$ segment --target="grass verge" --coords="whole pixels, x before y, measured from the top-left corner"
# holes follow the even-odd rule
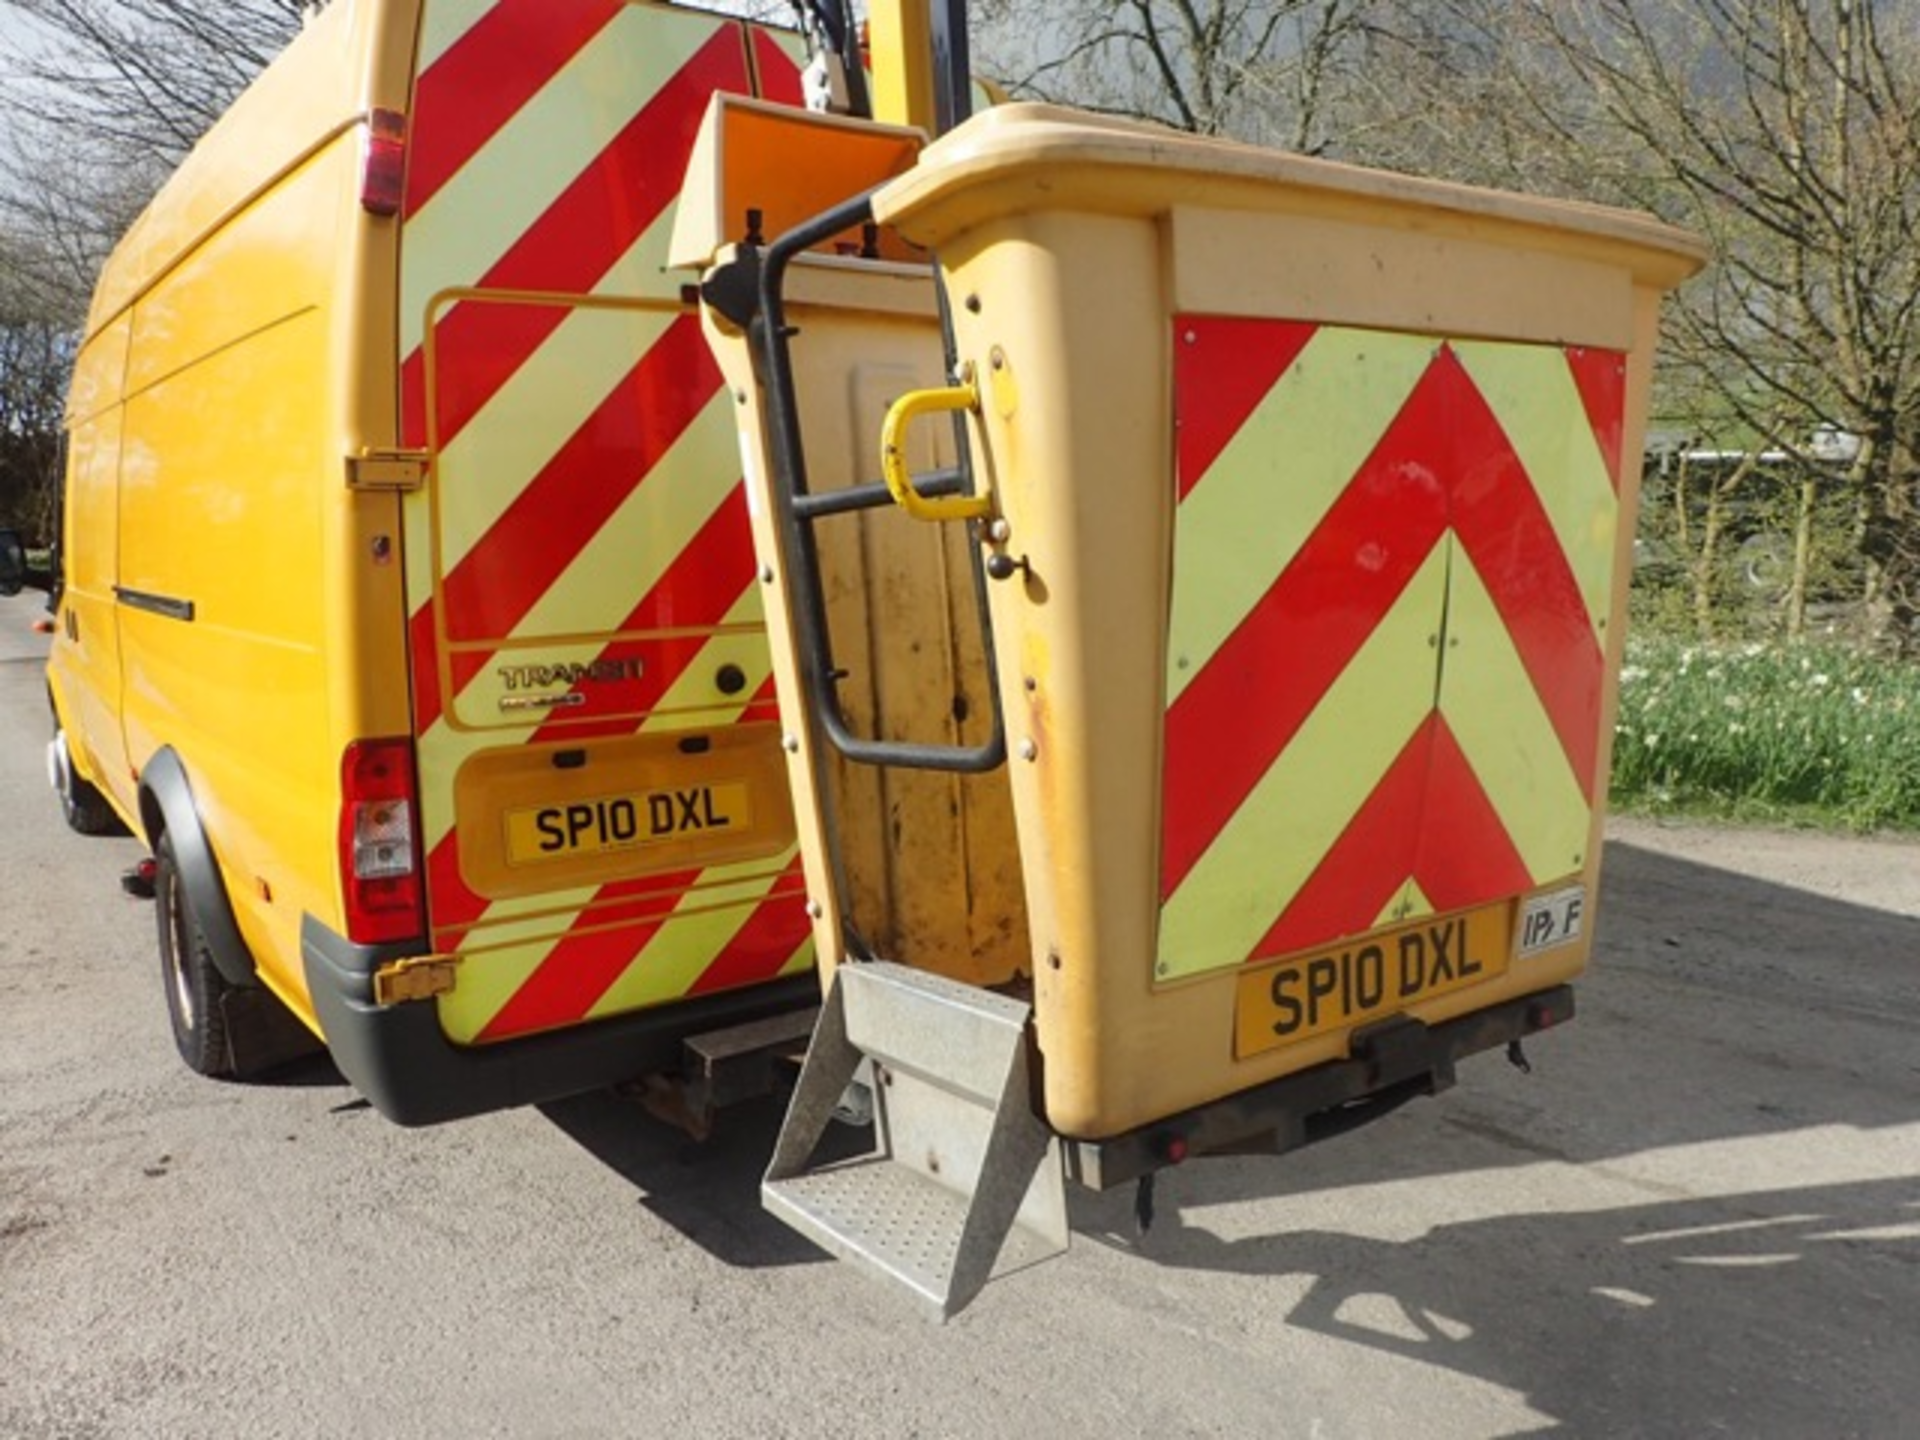
[[[1844,647],[1691,644],[1654,636],[1632,640],[1623,671],[1612,789],[1614,805],[1629,811],[1718,815],[1855,829],[1920,829],[1920,666],[1904,665]]]

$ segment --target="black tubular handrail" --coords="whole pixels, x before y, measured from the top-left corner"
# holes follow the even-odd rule
[[[1000,701],[994,644],[986,606],[986,576],[977,545],[971,559],[980,614],[990,716],[989,736],[977,747],[875,739],[852,733],[842,715],[813,522],[821,517],[892,504],[884,484],[860,484],[816,495],[810,489],[800,424],[791,345],[796,332],[786,321],[783,281],[794,257],[835,236],[873,221],[871,190],[818,215],[775,238],[759,255],[756,310],[749,327],[752,354],[765,399],[765,422],[777,535],[792,581],[794,639],[799,656],[802,685],[818,728],[840,754],[857,763],[960,773],[983,773],[999,768],[1006,758],[1006,733]],[[929,495],[971,493],[971,473],[963,455],[962,465],[919,480],[917,488]]]

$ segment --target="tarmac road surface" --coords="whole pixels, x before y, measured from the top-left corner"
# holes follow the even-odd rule
[[[1619,824],[1609,847],[1597,953],[1576,1024],[1531,1043],[1531,1077],[1491,1055],[1462,1066],[1460,1087],[1347,1138],[1287,1158],[1200,1161],[1162,1179],[1156,1228],[1133,1237],[1130,1193],[1074,1195],[1070,1254],[998,1282],[943,1329],[765,1217],[755,1194],[776,1117],[751,1111],[702,1148],[608,1094],[419,1132],[372,1114],[322,1060],[245,1087],[196,1079],[174,1057],[160,994],[151,907],[120,897],[114,880],[141,847],[68,834],[44,785],[43,644],[25,630],[38,598],[0,602],[0,1228],[0,1437],[1301,1436],[1915,1436],[1920,1417],[1920,849],[1911,843]]]

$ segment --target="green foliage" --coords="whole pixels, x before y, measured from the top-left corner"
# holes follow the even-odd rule
[[[0,526],[14,528],[39,541],[51,538],[54,488],[58,479],[63,396],[70,376],[73,337],[58,321],[33,312],[31,307],[16,303],[15,288],[6,276],[0,276]],[[0,264],[14,253],[0,232]]]
[[[1614,756],[1613,797],[1624,808],[1731,813],[1755,817],[1803,819],[1861,829],[1920,829],[1920,667],[1841,645],[1770,646],[1759,643],[1707,645],[1656,636],[1632,640],[1623,674]]]
[[[1725,451],[1719,461],[1668,458],[1644,478],[1636,540],[1632,598],[1635,624],[1661,632],[1724,640],[1870,634],[1874,617],[1868,611],[1869,577],[1860,552],[1861,495],[1835,467],[1804,462],[1776,451],[1761,464],[1737,451]]]

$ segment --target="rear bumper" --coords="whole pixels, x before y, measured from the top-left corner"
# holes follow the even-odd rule
[[[1573,988],[1561,985],[1432,1026],[1404,1017],[1357,1031],[1352,1043],[1352,1058],[1322,1065],[1105,1140],[1063,1140],[1069,1178],[1102,1190],[1146,1175],[1184,1159],[1212,1153],[1280,1153],[1345,1133],[1420,1096],[1437,1094],[1452,1086],[1456,1061],[1570,1021],[1575,1012]]]
[[[361,946],[349,942],[309,915],[301,926],[303,966],[313,1006],[334,1061],[343,1074],[381,1114],[401,1125],[424,1125],[561,1098],[651,1072],[678,1070],[686,1037],[819,1003],[818,981],[810,974],[478,1048],[455,1045],[441,1031],[435,1006],[424,1001],[381,1006],[373,1001],[372,975],[381,966],[418,952],[415,946]]]

